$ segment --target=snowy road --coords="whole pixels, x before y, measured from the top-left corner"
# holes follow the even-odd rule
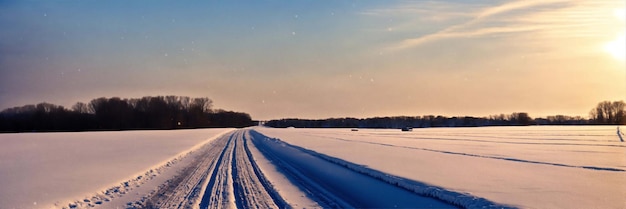
[[[285,202],[277,193],[262,173],[252,157],[247,146],[247,139],[244,137],[245,131],[239,130],[230,135],[227,143],[216,162],[216,167],[213,171],[200,204],[200,208],[224,208],[228,207],[247,208],[283,208],[286,206]]]
[[[143,208],[292,208],[302,206],[333,208],[458,208],[454,205],[429,197],[425,197],[405,188],[353,169],[346,165],[329,160],[301,148],[287,144],[277,139],[267,137],[251,129],[243,129],[226,134],[202,148],[201,153],[189,167],[185,168],[178,177],[172,179],[143,201],[127,204],[132,207]],[[259,162],[271,162],[276,172],[272,172],[266,167],[259,166]],[[293,198],[294,193],[300,198]],[[287,179],[287,181],[277,181],[280,179]],[[269,178],[265,173],[272,174]],[[287,188],[294,187],[296,191]]]
[[[201,153],[190,166],[182,170],[180,174],[163,185],[152,195],[142,202],[131,203],[127,205],[138,208],[198,208],[252,208],[286,208],[285,201],[280,198],[267,179],[263,175],[253,159],[243,137],[244,131],[238,130],[221,136],[210,144],[200,149]]]

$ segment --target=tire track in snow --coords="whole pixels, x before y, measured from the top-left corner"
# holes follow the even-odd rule
[[[254,131],[245,128],[220,137],[207,148],[203,148],[203,153],[194,164],[187,168],[178,176],[162,187],[143,205],[133,205],[129,208],[268,208],[292,208],[272,185],[257,165],[248,146],[253,146],[280,168],[282,173],[298,187],[305,191],[324,208],[385,207],[453,208],[466,205],[453,202],[459,200],[467,202],[456,193],[432,187],[425,188],[431,193],[416,193],[414,181],[388,181],[390,176],[383,173],[361,172],[358,168],[347,166],[338,161],[333,161],[297,147],[262,138]],[[471,197],[470,203],[484,205],[484,201],[480,203],[481,198]],[[438,194],[441,198],[447,195],[454,201],[441,202],[437,195],[431,194]]]
[[[626,170],[617,168],[606,167],[588,166],[579,166],[555,163],[528,160],[513,158],[502,157],[483,155],[449,151],[415,147],[394,145],[395,144],[390,144],[374,142],[370,142],[353,140],[345,139],[341,138],[318,135],[307,134],[307,135],[316,137],[320,137],[330,139],[343,141],[376,145],[393,147],[409,149],[419,150],[439,153],[456,155],[474,157],[501,160],[523,163],[539,164],[544,165],[563,167],[584,169],[614,172],[626,172]]]
[[[254,160],[252,155],[247,147],[247,140],[244,134],[245,130],[238,130],[231,135],[229,140],[216,162],[216,169],[214,169],[199,206],[203,209],[210,208],[291,208],[272,186],[270,182],[267,180]]]
[[[198,204],[197,200],[201,195],[203,184],[209,175],[215,168],[216,160],[221,152],[220,152],[227,143],[229,138],[229,134],[225,134],[209,144],[205,147],[201,148],[202,154],[196,158],[194,162],[189,165],[192,165],[182,170],[180,174],[166,182],[166,184],[160,186],[158,190],[149,197],[148,197],[146,202],[142,204],[136,203],[129,203],[127,207],[134,208],[190,208]]]
[[[297,187],[301,189],[305,193],[312,199],[325,208],[349,208],[352,206],[333,195],[305,176],[298,167],[287,162],[282,157],[277,155],[268,148],[266,144],[259,142],[259,139],[254,139],[255,137],[251,137],[253,143],[257,149],[261,153],[276,166],[280,169],[283,174]],[[265,136],[259,136],[260,134],[256,132],[247,132],[251,135],[256,135],[257,138],[262,138]]]
[[[605,147],[621,147],[626,148],[626,145],[610,144],[595,144],[573,143],[565,143],[545,142],[541,143],[535,142],[509,142],[505,141],[485,140],[478,139],[456,138],[430,137],[420,136],[404,136],[393,134],[387,134],[386,133],[387,137],[407,139],[424,140],[454,141],[458,141],[479,142],[488,143],[511,144],[536,145],[544,145],[567,146],[583,146],[590,147],[588,146]],[[539,139],[525,138],[515,137],[517,138],[509,137],[504,137],[484,136],[484,138],[503,139],[509,139],[532,140],[539,141],[541,140],[546,141],[546,139]],[[315,134],[305,134],[310,136],[331,138],[323,135]],[[612,142],[610,141],[586,140],[577,140],[579,141],[602,142]],[[564,141],[573,141],[566,139],[549,139],[547,140]],[[453,137],[462,137],[466,135],[447,135]],[[363,136],[370,136],[372,135],[360,134]],[[476,137],[468,135],[466,136],[472,137]]]
[[[133,178],[120,183],[103,191],[97,193],[90,197],[86,197],[80,200],[76,200],[64,205],[55,204],[55,206],[65,209],[95,208],[117,208],[121,207],[130,208],[183,208],[183,200],[173,200],[176,199],[186,199],[190,200],[198,197],[198,192],[202,185],[196,185],[202,178],[207,176],[202,174],[207,164],[204,159],[214,159],[206,156],[212,152],[211,150],[221,137],[229,135],[230,130],[226,130],[203,142],[194,146],[187,150],[180,153],[173,158],[156,166]],[[144,184],[149,183],[164,173],[177,171],[169,169],[188,159],[185,166],[181,166],[180,174],[175,175],[154,189],[148,188]],[[133,195],[135,189],[139,190],[134,198],[128,196]],[[193,204],[188,201],[185,205]],[[172,204],[176,202],[179,204]],[[125,202],[131,200],[131,202]]]
[[[215,169],[214,169],[210,179],[200,203],[200,208],[232,208],[236,207],[232,193],[232,178],[229,177],[232,173],[230,164],[231,164],[233,149],[233,139],[234,135],[230,135],[228,142],[221,153],[216,163]]]
[[[256,177],[258,177],[259,182],[264,188],[268,193],[268,194],[275,204],[277,206],[280,208],[291,208],[287,203],[280,195],[272,185],[268,179],[264,176],[256,162],[253,157],[248,146],[248,142],[249,138],[244,135],[249,135],[247,130],[242,136],[243,146],[245,152],[247,157],[247,162],[249,162],[251,166],[250,167],[254,173]]]
[[[242,129],[222,136],[205,147],[201,148],[202,152],[189,167],[183,169],[180,174],[160,186],[152,195],[140,201],[128,203],[127,208],[254,208],[291,208],[283,199],[264,176],[255,161],[247,146],[247,140]]]
[[[267,158],[276,164],[288,178],[291,178],[292,182],[307,192],[325,208],[455,208],[459,207],[468,208],[508,208],[507,206],[496,204],[485,199],[462,194],[423,184],[370,169],[366,169],[362,166],[355,165],[343,160],[330,157],[299,147],[291,145],[277,139],[269,138],[255,131],[250,131],[251,139],[257,149]]]
[[[275,193],[273,188],[262,182],[267,182],[267,181],[256,165],[249,152],[246,152],[246,140],[243,131],[239,131],[233,135],[236,135],[235,146],[232,163],[233,171],[234,189],[235,197],[238,208],[285,208],[284,200],[280,199],[279,196],[271,195],[271,193]]]

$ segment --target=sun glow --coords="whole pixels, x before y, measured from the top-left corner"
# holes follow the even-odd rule
[[[625,50],[626,46],[626,37],[623,33],[614,40],[605,44],[604,49],[607,52],[615,58],[618,59],[622,60],[626,60],[626,54]]]
[[[626,19],[625,9],[624,8],[620,8],[618,9],[614,9],[613,13],[616,18],[623,21]]]
[[[620,32],[615,39],[609,42],[604,45],[604,50],[615,58],[622,61],[626,60],[626,36],[624,32]],[[618,8],[613,10],[613,14],[615,18],[619,20],[620,21],[618,21],[621,26],[621,30],[623,31],[625,30],[624,26],[624,22],[626,18],[625,12],[625,8]]]

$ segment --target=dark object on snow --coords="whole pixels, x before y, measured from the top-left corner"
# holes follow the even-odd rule
[[[352,129],[350,130],[352,131],[358,131],[358,129],[354,128]]]
[[[411,127],[404,127],[400,130],[405,131],[411,131],[414,129]]]

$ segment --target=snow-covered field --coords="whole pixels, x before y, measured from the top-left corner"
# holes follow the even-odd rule
[[[100,192],[117,186],[117,193],[138,193],[123,186],[119,187],[120,183],[128,182],[130,187],[145,183],[138,176],[153,178],[160,176],[163,180],[167,180],[167,176],[156,175],[169,169],[156,169],[167,165],[167,161],[174,161],[200,145],[210,141],[217,136],[233,129],[197,129],[193,130],[96,132],[62,133],[34,133],[0,134],[0,208],[45,208],[66,206],[68,202],[88,198]],[[176,173],[168,170],[168,176]],[[154,173],[145,173],[152,169]],[[95,205],[95,201],[89,201]]]
[[[353,163],[375,170],[442,188],[446,190],[469,194],[502,204],[525,208],[626,208],[626,143],[620,142],[614,126],[533,126],[525,127],[438,128],[416,129],[412,132],[402,132],[398,130],[385,130],[363,129],[354,132],[349,129],[280,129],[260,128],[256,130],[267,136],[279,139],[287,143]]]
[[[355,132],[348,129],[279,129],[258,127],[243,129],[199,129],[195,130],[0,134],[0,208],[222,208],[226,207],[249,208],[314,208],[325,207],[389,208],[393,207],[446,208],[494,208],[509,207],[532,208],[626,208],[626,143],[620,142],[614,126],[535,126],[528,127],[433,128],[403,132],[399,130],[361,129]]]

